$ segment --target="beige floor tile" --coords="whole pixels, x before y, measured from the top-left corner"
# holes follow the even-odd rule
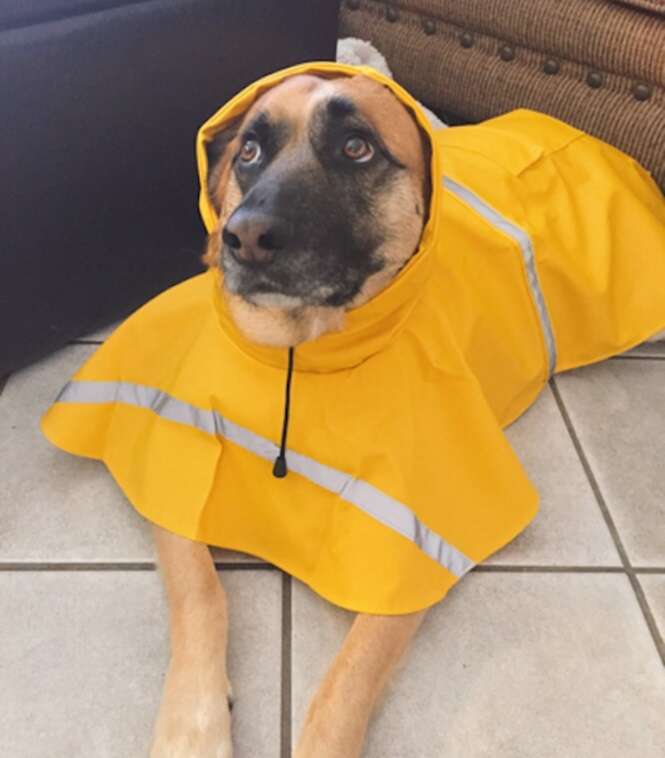
[[[642,574],[644,575],[638,575],[638,580],[644,591],[647,601],[652,612],[662,638],[665,639],[665,574],[655,575]]]
[[[120,320],[89,334],[83,336],[79,339],[85,340],[102,342],[106,340],[122,322],[122,320]]]
[[[82,362],[96,349],[92,346],[77,345],[66,348],[27,369],[11,376],[0,398],[0,561],[150,561],[154,559],[150,526],[129,504],[103,465],[99,462],[72,456],[53,447],[41,434],[38,421],[58,392]],[[252,560],[247,555],[219,550],[214,553],[218,561]]]
[[[533,522],[512,542],[488,560],[488,564],[585,565],[620,565],[620,559],[552,394],[548,386],[534,406],[507,430],[508,438],[541,496],[540,510]]]
[[[665,465],[665,362],[644,360],[614,360],[560,375],[556,381],[581,443],[632,563],[638,566],[663,566],[665,562]]]
[[[228,666],[234,693],[233,725],[234,745],[234,758],[279,758],[281,737],[281,696],[282,574],[276,571],[222,570],[220,574],[229,597],[230,635]]]
[[[154,572],[6,572],[0,573],[1,620],[0,625],[0,755],[15,758],[138,758],[146,756],[167,659],[166,610],[158,577]],[[234,720],[235,758],[279,757],[279,731],[281,592],[279,575],[268,572],[222,572],[228,590],[231,622],[229,660],[235,695]]]
[[[428,617],[371,723],[365,758],[562,758],[661,758],[665,735],[665,680],[657,653],[627,579],[623,574],[519,574],[475,573],[466,578]],[[296,582],[293,615],[293,709],[296,734],[308,700],[352,620],[352,615],[329,605]]]

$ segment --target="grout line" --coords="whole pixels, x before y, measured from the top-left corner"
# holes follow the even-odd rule
[[[292,705],[291,681],[292,671],[292,583],[290,575],[284,573],[282,579],[282,613],[281,646],[281,745],[280,758],[292,758],[292,735],[291,731]]]
[[[115,571],[137,572],[144,571],[155,571],[156,563],[149,561],[125,562],[22,562],[0,561],[0,571],[33,571],[37,572],[48,571],[73,572],[80,571],[98,571],[102,572]],[[281,571],[276,566],[263,562],[229,562],[216,560],[214,564],[216,569],[229,570],[238,570]]]
[[[1,561],[0,566],[0,571],[33,571],[37,572],[50,571],[70,572],[83,571],[126,571],[130,572],[155,571],[155,562],[149,562],[78,562],[33,562],[29,561],[23,562]]]
[[[155,563],[149,561],[127,562],[78,562],[74,561],[62,562],[0,561],[0,572],[5,571],[57,571],[64,572],[87,571],[155,571]],[[471,569],[478,572],[513,573],[627,573],[622,566],[590,566],[578,565],[564,566],[550,565],[481,564]],[[216,560],[214,568],[224,570],[238,570],[281,571],[285,577],[289,575],[277,567],[266,562],[253,561],[236,562]],[[665,566],[658,567],[636,567],[631,570],[637,574],[665,574]]]
[[[665,355],[618,355],[616,356],[612,356],[609,360],[635,360],[658,361],[665,361]]]
[[[473,571],[481,572],[502,573],[500,572],[511,573],[621,573],[625,573],[625,569],[620,566],[558,566],[518,565],[482,564],[474,567]]]
[[[592,471],[579,439],[555,381],[551,379],[550,385],[560,412],[574,447],[577,453],[604,519],[614,542],[622,563],[626,571],[631,571],[632,569],[626,552],[596,479]]]
[[[662,662],[665,666],[665,642],[660,633],[643,591],[640,585],[635,571],[631,565],[629,559],[598,483],[589,463],[555,380],[553,377],[549,383],[566,427],[584,470],[606,524],[609,530],[624,567],[627,577],[633,589],[635,596]]]
[[[665,567],[634,567],[633,569],[636,574],[658,574],[665,573]]]

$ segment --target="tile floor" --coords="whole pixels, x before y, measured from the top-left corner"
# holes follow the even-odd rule
[[[365,756],[377,758],[664,758],[665,742],[665,345],[642,347],[621,358],[558,377],[529,412],[507,432],[542,495],[541,512],[529,530],[462,581],[428,617],[372,720]],[[147,527],[124,500],[100,464],[70,457],[50,447],[38,432],[37,420],[62,384],[105,335],[104,331],[0,382],[0,756],[22,758],[134,758],[145,757],[167,657],[166,612]],[[230,668],[236,694],[234,733],[237,758],[288,758],[308,699],[351,622],[352,615],[326,604],[299,582],[250,557],[216,549],[215,556],[231,605]]]

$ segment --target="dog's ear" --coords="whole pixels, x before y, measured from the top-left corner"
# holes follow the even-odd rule
[[[239,117],[230,122],[224,129],[216,134],[212,140],[205,144],[208,164],[207,181],[207,190],[211,203],[218,215],[221,211],[224,194],[229,177],[231,167],[234,143],[243,118]]]

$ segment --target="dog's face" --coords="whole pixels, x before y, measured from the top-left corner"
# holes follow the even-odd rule
[[[260,97],[239,123],[232,124],[209,145],[209,192],[220,218],[219,229],[210,236],[206,262],[222,266],[227,294],[255,307],[286,309],[302,320],[308,309],[342,309],[361,304],[386,286],[417,248],[429,202],[428,145],[410,113],[386,87],[362,75],[331,80],[301,74],[286,80]]]

